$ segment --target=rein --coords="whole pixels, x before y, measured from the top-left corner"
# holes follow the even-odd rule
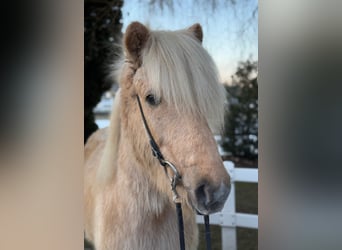
[[[139,96],[137,94],[137,100],[143,122],[146,131],[149,138],[149,142],[151,147],[153,156],[158,160],[161,166],[163,166],[165,172],[171,183],[171,189],[173,193],[173,200],[176,206],[176,210],[178,219],[179,235],[180,249],[185,250],[184,226],[182,211],[180,198],[176,190],[176,186],[181,182],[181,176],[178,171],[176,167],[170,162],[166,160],[161,152],[159,147],[152,135],[145,116],[143,110]],[[205,229],[206,246],[207,250],[211,250],[210,224],[209,223],[209,215],[204,215]],[[173,176],[168,173],[167,169],[168,167],[172,170]]]

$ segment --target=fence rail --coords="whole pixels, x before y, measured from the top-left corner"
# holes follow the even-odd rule
[[[224,207],[221,212],[214,214],[210,216],[210,224],[215,225],[221,226],[222,240],[222,250],[236,250],[237,248],[236,227],[243,227],[247,228],[258,229],[258,215],[253,214],[239,213],[236,212],[236,208],[235,201],[236,203],[235,192],[235,182],[243,182],[258,183],[258,169],[239,168],[235,168],[233,162],[225,161],[224,165],[227,171],[231,177],[231,191],[227,201]],[[203,217],[198,215],[196,219],[198,224],[203,224]]]

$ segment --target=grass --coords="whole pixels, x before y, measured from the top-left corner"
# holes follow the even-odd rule
[[[221,241],[222,243],[221,236],[221,227],[219,226],[212,226],[214,225],[210,226],[211,236],[211,244],[212,250],[221,250]],[[205,229],[203,224],[199,225],[199,246],[198,250],[206,250],[205,233]]]
[[[258,214],[258,183],[241,183],[236,182],[236,210],[237,212],[254,214]],[[258,230],[254,229],[241,228],[237,228],[237,236],[238,250],[258,250]]]
[[[257,250],[258,248],[257,244],[258,240],[258,231],[254,229],[241,228],[237,228],[237,240],[238,250]],[[220,250],[222,249],[221,242],[222,242],[221,235],[221,227],[219,226],[211,226],[211,238],[212,250]],[[199,246],[198,250],[206,250],[205,236],[205,232],[204,225],[199,225]]]

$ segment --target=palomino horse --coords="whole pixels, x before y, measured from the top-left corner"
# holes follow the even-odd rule
[[[196,24],[187,29],[176,31],[152,31],[137,21],[128,26],[124,38],[124,48],[125,56],[119,71],[119,79],[120,89],[116,95],[109,129],[96,131],[89,139],[85,147],[85,189],[84,193],[85,207],[85,237],[92,242],[97,250],[112,249],[120,250],[125,249],[161,249],[179,249],[178,226],[175,205],[172,198],[170,183],[157,159],[153,157],[138,102],[138,96],[151,133],[165,158],[175,165],[181,176],[181,183],[176,187],[182,203],[186,249],[196,249],[198,244],[198,231],[195,219],[195,212],[202,214],[210,214],[221,210],[228,196],[230,189],[230,179],[222,163],[212,131],[221,127],[223,122],[225,95],[224,89],[218,82],[217,71],[212,59],[202,46],[202,27]]]

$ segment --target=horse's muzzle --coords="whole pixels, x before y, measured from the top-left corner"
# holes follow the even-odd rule
[[[194,199],[191,199],[194,207],[196,211],[200,214],[205,215],[221,211],[227,199],[230,192],[230,184],[226,184],[222,182],[219,186],[214,186],[207,183],[203,182],[195,189],[194,194]]]

